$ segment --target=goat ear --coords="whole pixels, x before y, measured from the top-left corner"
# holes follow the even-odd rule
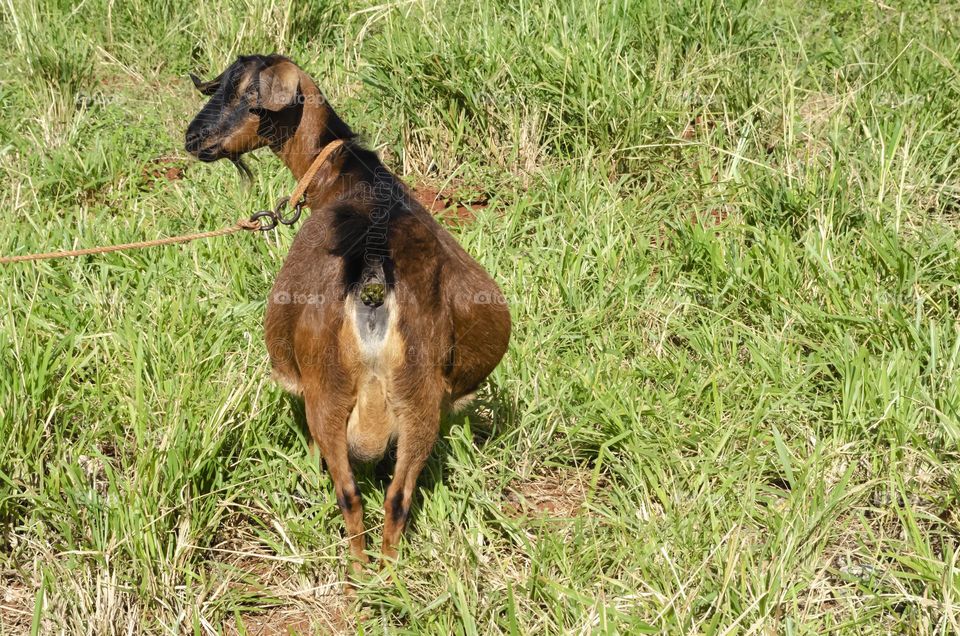
[[[197,76],[190,72],[190,77],[193,82],[196,89],[204,95],[209,96],[217,91],[223,77],[223,73],[214,79],[206,82],[203,81]]]
[[[295,65],[287,61],[283,61],[272,65],[260,72],[258,79],[258,107],[272,111],[279,111],[293,104],[296,100],[300,81],[299,70]]]

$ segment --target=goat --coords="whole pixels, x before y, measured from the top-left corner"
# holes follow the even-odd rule
[[[376,461],[395,443],[395,470],[385,496],[385,520],[381,553],[384,559],[397,559],[397,545],[406,524],[417,480],[437,439],[442,412],[465,403],[500,361],[507,348],[511,326],[509,310],[495,281],[411,195],[405,186],[335,113],[312,79],[288,58],[277,55],[242,56],[215,79],[203,82],[191,75],[197,89],[210,98],[187,128],[185,149],[203,162],[229,159],[240,166],[241,155],[267,145],[299,181],[329,143],[340,144],[306,189],[306,203],[313,211],[297,234],[270,293],[265,318],[265,337],[275,379],[286,389],[303,397],[309,431],[326,463],[345,522],[354,573],[367,563],[362,505],[351,462]]]

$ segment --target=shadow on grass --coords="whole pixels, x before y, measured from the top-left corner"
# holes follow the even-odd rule
[[[415,528],[420,505],[421,497],[429,495],[439,483],[446,483],[447,467],[454,450],[451,432],[457,428],[468,428],[475,448],[481,449],[503,432],[511,429],[516,419],[516,410],[506,394],[497,386],[491,383],[484,392],[459,412],[443,415],[437,441],[419,478],[417,491],[410,513],[407,530]],[[385,492],[391,480],[396,460],[396,445],[392,444],[379,462],[353,465],[355,478],[362,495],[379,490]],[[306,419],[304,402],[301,397],[287,394],[287,399],[291,414],[301,435],[308,440],[312,451],[319,456],[319,451],[312,439]]]

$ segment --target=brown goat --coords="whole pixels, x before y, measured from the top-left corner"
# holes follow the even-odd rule
[[[242,154],[268,145],[299,180],[329,143],[343,141],[306,190],[307,205],[314,211],[297,234],[271,292],[265,319],[266,341],[275,377],[286,389],[303,396],[309,429],[327,465],[345,521],[355,572],[366,562],[362,504],[350,461],[375,461],[396,443],[396,465],[386,496],[382,556],[395,559],[419,475],[437,438],[442,411],[466,401],[504,356],[510,335],[510,315],[497,284],[413,198],[400,180],[356,140],[356,136],[327,103],[314,82],[292,62],[281,55],[241,57],[213,81],[193,80],[199,90],[211,98],[187,129],[186,149],[203,162],[226,158],[238,163]]]

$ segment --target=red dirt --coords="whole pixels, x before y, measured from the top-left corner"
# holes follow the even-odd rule
[[[468,223],[475,220],[477,212],[489,206],[489,198],[482,194],[469,199],[463,199],[452,193],[442,191],[426,185],[421,185],[413,189],[415,198],[429,211],[443,220],[451,221],[455,224]]]
[[[150,185],[162,179],[168,181],[177,181],[183,179],[185,174],[185,167],[182,160],[176,157],[166,156],[151,159],[143,168],[140,173],[146,185]]]

